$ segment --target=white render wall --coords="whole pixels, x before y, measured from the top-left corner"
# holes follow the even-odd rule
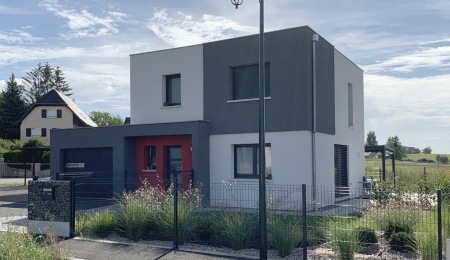
[[[47,128],[46,137],[41,137],[50,141],[50,133],[52,128],[62,128],[60,129],[74,128],[75,126],[73,123],[73,112],[68,108],[64,106],[36,106],[22,121],[20,127],[20,141],[24,142],[33,137],[26,137],[26,128]],[[53,118],[49,119],[45,118],[41,118],[41,112],[44,109],[49,110],[53,110],[62,109],[62,118]]]
[[[172,49],[146,53],[130,55],[130,108],[131,124],[138,124],[161,123],[203,120],[203,45],[192,46]],[[181,74],[181,106],[171,107],[163,107],[165,93],[165,75]]]
[[[335,102],[336,134],[331,137],[333,142],[337,144],[348,145],[349,167],[349,185],[360,189],[362,186],[361,182],[365,173],[364,162],[364,92],[363,71],[347,58],[339,52],[335,50]],[[353,127],[348,127],[348,83],[353,84]]]

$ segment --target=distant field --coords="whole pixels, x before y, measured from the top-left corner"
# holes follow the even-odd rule
[[[424,158],[428,160],[432,160],[436,161],[436,155],[438,154],[407,154],[407,158],[405,159],[408,159],[416,161],[420,159]],[[450,154],[442,154],[440,155],[445,155],[450,158]]]

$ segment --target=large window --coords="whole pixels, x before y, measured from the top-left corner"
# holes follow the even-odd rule
[[[174,74],[176,75],[171,75],[165,76],[165,97],[164,106],[176,106],[181,105],[181,75],[179,74]]]
[[[231,67],[232,85],[232,100],[248,99],[259,98],[259,67],[258,63],[253,65],[249,65],[236,67]],[[265,62],[265,95],[266,97],[270,96],[270,64]]]
[[[147,170],[156,170],[156,147],[154,146],[148,146],[146,147],[145,148],[146,152]]]
[[[259,148],[258,144],[248,144],[244,145],[234,145],[234,164],[235,178],[258,178],[259,174]],[[266,178],[271,180],[272,176],[271,149],[271,144],[266,144],[265,150],[266,164]]]

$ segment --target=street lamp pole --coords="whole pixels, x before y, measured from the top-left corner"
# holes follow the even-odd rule
[[[260,20],[259,43],[259,158],[259,162],[258,166],[259,170],[259,218],[260,240],[260,259],[267,259],[267,232],[266,225],[267,227],[266,214],[266,185],[265,140],[265,68],[264,63],[265,59],[264,54],[264,0],[259,0],[260,4]],[[242,4],[243,0],[230,0],[235,5],[236,9]]]

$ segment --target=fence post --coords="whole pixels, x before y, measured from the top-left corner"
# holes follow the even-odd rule
[[[437,191],[438,215],[438,259],[441,260],[443,259],[442,237],[442,197],[441,190],[439,190]]]
[[[24,161],[23,165],[24,165],[23,169],[24,167],[24,186],[26,186],[26,180],[27,176],[25,175],[27,175],[26,164]]]
[[[306,184],[302,184],[302,234],[303,254],[303,259],[307,259],[307,225],[306,220],[307,222],[306,211]]]
[[[172,173],[173,175],[174,184],[173,185],[174,195],[173,193],[174,199],[174,211],[173,230],[173,248],[174,250],[178,250],[178,177],[177,171],[175,168]]]

